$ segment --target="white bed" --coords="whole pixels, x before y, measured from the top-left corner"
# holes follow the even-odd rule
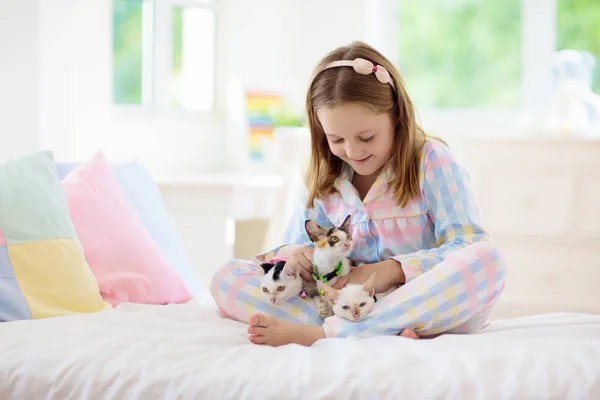
[[[404,398],[435,399],[579,399],[600,398],[600,316],[577,314],[554,314],[493,322],[482,334],[465,336],[449,335],[430,340],[413,341],[396,337],[384,337],[369,339],[328,339],[308,348],[293,345],[279,348],[252,345],[247,341],[245,324],[219,318],[209,296],[203,296],[183,305],[155,306],[124,304],[112,310],[99,313],[0,324],[0,399],[251,399],[397,399]]]

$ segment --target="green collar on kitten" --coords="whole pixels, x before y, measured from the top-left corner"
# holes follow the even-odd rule
[[[316,265],[313,264],[313,271],[312,276],[315,281],[319,280],[324,282],[325,283],[337,276],[340,276],[342,272],[343,268],[343,265],[341,260],[337,265],[335,269],[331,272],[322,276],[318,274]]]

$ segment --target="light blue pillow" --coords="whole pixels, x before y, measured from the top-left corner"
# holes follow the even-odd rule
[[[206,291],[200,283],[183,248],[180,238],[173,222],[167,212],[163,202],[161,194],[155,182],[147,170],[138,162],[131,162],[122,164],[111,164],[111,168],[131,207],[136,211],[148,233],[157,244],[170,265],[187,285],[189,291],[193,294],[198,294]],[[78,163],[56,163],[56,168],[60,179],[65,178]]]

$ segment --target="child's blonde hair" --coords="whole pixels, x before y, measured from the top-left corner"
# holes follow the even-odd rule
[[[334,183],[342,171],[344,162],[331,153],[322,127],[316,115],[317,110],[322,107],[332,107],[347,103],[356,103],[366,106],[378,114],[390,112],[395,132],[393,144],[395,150],[391,154],[390,159],[385,167],[389,166],[395,171],[396,179],[391,183],[394,200],[401,206],[405,206],[410,199],[420,194],[419,173],[421,152],[428,136],[416,122],[414,107],[405,90],[401,76],[395,67],[382,54],[372,47],[362,42],[354,42],[349,45],[337,48],[324,57],[315,69],[309,85],[306,101],[307,118],[311,134],[311,153],[306,178],[308,194],[307,207],[313,208],[315,199],[323,199],[335,192]],[[363,75],[348,67],[332,68],[324,69],[331,62],[339,60],[353,60],[361,57],[377,65],[383,66],[389,73],[393,81],[396,91],[389,84],[380,82],[373,74]]]

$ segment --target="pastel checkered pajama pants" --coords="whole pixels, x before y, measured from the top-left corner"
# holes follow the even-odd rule
[[[505,271],[499,252],[489,242],[479,242],[451,252],[442,262],[410,281],[376,303],[370,314],[360,322],[353,322],[334,316],[324,320],[319,317],[313,300],[296,297],[281,305],[274,306],[263,300],[256,274],[256,267],[252,261],[233,260],[216,272],[210,284],[210,291],[222,314],[229,318],[247,323],[252,313],[261,312],[291,322],[322,325],[327,337],[344,337],[349,336],[368,337],[382,335],[395,335],[407,328],[413,329],[421,337],[432,336],[443,333],[468,333],[477,331],[484,327],[491,312],[505,285]]]

